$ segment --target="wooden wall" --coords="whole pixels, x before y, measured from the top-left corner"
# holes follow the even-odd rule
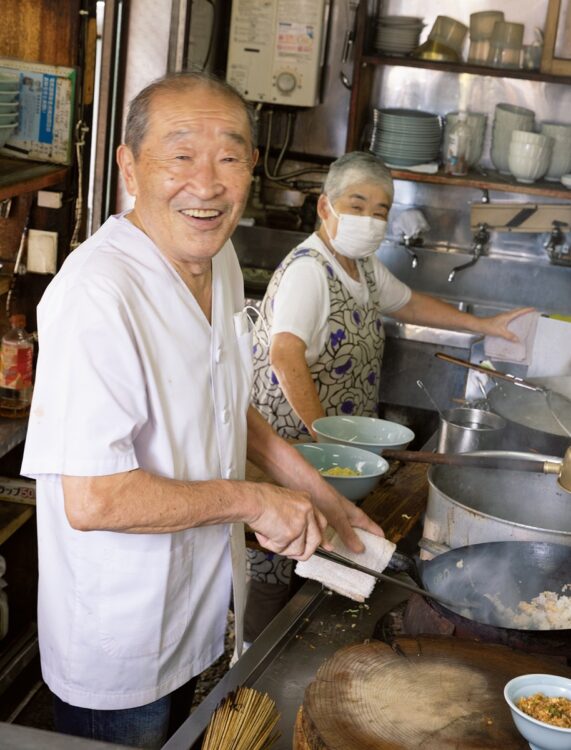
[[[78,58],[79,30],[81,0],[1,0],[0,46],[0,55],[31,61],[55,65],[72,66],[77,64]]]

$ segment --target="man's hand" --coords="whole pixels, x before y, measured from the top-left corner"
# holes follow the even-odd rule
[[[303,560],[308,558],[323,541],[323,533],[327,525],[327,519],[312,503],[309,493],[289,490],[269,484],[258,484],[254,486],[258,494],[254,500],[259,508],[252,518],[247,519],[248,525],[253,529],[260,544],[269,550],[294,559]]]

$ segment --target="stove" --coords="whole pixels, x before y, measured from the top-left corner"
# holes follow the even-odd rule
[[[571,642],[569,630],[531,631],[502,628],[478,623],[447,610],[436,602],[428,600],[417,594],[412,594],[407,600],[384,614],[378,621],[374,630],[373,637],[390,644],[400,635],[442,635],[477,640],[487,643],[496,643],[530,653],[546,655],[558,658],[563,664],[571,665]]]

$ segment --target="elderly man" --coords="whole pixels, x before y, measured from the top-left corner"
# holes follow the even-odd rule
[[[381,535],[380,528],[336,492],[249,406],[252,372],[250,331],[243,313],[243,290],[239,266],[229,238],[244,208],[256,158],[250,110],[240,96],[223,82],[197,74],[178,74],[149,85],[131,104],[118,162],[129,193],[135,197],[134,210],[111,218],[68,258],[43,297],[38,310],[40,353],[22,473],[36,478],[40,575],[38,623],[43,677],[53,693],[57,730],[138,747],[159,747],[188,713],[194,677],[221,655],[231,583],[230,524],[247,522],[267,549],[293,558],[306,559],[322,541],[322,531],[329,522],[357,552],[363,547],[351,527],[361,527]],[[244,482],[246,454],[282,486]]]

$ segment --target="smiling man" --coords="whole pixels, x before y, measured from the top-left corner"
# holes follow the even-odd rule
[[[231,583],[230,526],[248,523],[268,550],[305,560],[321,542],[324,525],[330,523],[356,552],[363,548],[351,527],[361,527],[380,535],[382,531],[352,504],[336,493],[249,405],[252,380],[251,335],[243,311],[243,282],[230,237],[244,208],[256,159],[251,112],[238,93],[221,81],[196,74],[178,74],[151,84],[132,101],[117,159],[127,187],[136,200],[132,211],[113,217],[68,258],[43,297],[38,310],[40,352],[22,473],[37,478],[37,510],[40,570],[38,619],[43,678],[54,694],[56,728],[62,732],[125,745],[157,749],[188,714],[196,676],[222,654]],[[246,455],[282,486],[244,482]]]

